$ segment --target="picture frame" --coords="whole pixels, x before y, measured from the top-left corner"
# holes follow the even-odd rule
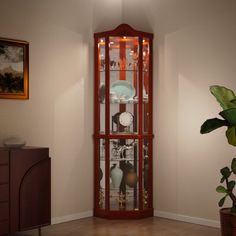
[[[0,38],[0,99],[29,99],[29,43],[25,41],[4,38]]]

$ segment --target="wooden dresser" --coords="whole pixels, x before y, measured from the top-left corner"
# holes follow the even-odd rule
[[[18,149],[12,149],[0,148],[0,235],[3,235],[20,231],[42,227],[51,223],[51,160],[49,157],[49,148],[27,147]]]

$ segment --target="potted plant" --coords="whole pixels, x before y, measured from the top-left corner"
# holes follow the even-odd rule
[[[221,127],[226,126],[226,136],[229,144],[235,146],[236,146],[236,97],[233,91],[227,88],[220,86],[215,85],[210,87],[210,92],[214,95],[216,99],[220,104],[223,110],[219,114],[223,119],[216,118],[208,119],[202,124],[200,132],[203,134],[208,133],[216,129]],[[233,180],[234,175],[236,175],[236,158],[233,158],[230,167],[225,167],[220,170],[221,176],[220,184],[216,189],[217,192],[224,194],[224,195],[220,200],[218,204],[220,208],[223,206],[226,198],[230,198],[232,202],[232,208],[224,208],[220,209],[221,228],[222,236],[236,236],[236,196],[233,191],[236,184],[235,180]]]

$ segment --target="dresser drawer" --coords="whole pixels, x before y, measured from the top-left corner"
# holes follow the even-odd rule
[[[0,202],[7,201],[9,201],[9,185],[7,184],[0,184]]]
[[[0,150],[0,165],[3,164],[8,164],[9,162],[9,155],[7,150]]]
[[[0,165],[0,183],[8,183],[9,181],[9,166],[7,165]]]
[[[0,204],[0,221],[8,220],[9,218],[9,206],[8,202],[3,202],[1,203]]]
[[[0,222],[0,235],[4,235],[9,233],[9,221],[4,221]]]

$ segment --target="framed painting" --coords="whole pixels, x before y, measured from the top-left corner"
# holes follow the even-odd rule
[[[10,39],[0,38],[0,99],[29,99],[29,43],[25,41],[16,40]]]

